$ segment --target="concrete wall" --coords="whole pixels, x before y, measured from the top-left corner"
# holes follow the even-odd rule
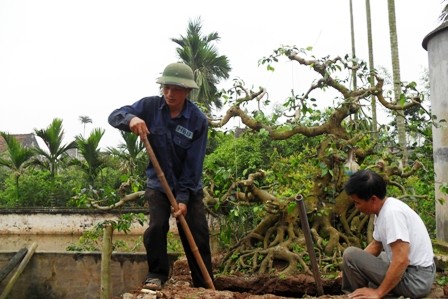
[[[12,214],[6,215],[0,215],[0,234],[80,234],[84,231],[93,227],[97,224],[106,220],[113,220],[119,217],[116,215],[107,214],[97,215],[89,215],[73,214],[69,215],[59,214],[53,214],[42,217],[45,215],[29,214]],[[142,233],[145,227],[138,224],[133,224],[131,230],[132,233]]]
[[[17,281],[8,298],[21,299],[99,299],[100,290],[101,252],[89,253],[42,251],[38,241],[38,246],[30,261]],[[11,210],[0,209],[0,270],[4,268],[17,252],[23,247],[28,247],[34,241],[33,237],[53,235],[62,240],[65,236],[78,235],[93,227],[99,222],[117,218],[119,213],[105,213],[100,211],[60,210],[19,210],[15,209]],[[142,252],[138,253],[113,253],[111,269],[113,286],[112,295],[117,296],[140,287],[147,273],[146,253]],[[138,224],[133,225],[128,235],[142,235],[147,226],[147,222],[142,226]],[[9,238],[15,238],[17,248],[5,250],[4,241]],[[17,267],[0,284],[0,295],[17,268]],[[177,230],[175,218],[171,217],[170,230],[176,234]],[[170,254],[172,262],[176,259],[176,255]],[[141,210],[128,212],[147,212]],[[119,232],[114,232],[114,236]]]
[[[97,299],[100,295],[100,285],[101,253],[40,253],[36,252],[33,256],[10,292],[9,298],[20,299]],[[146,254],[129,254],[113,253],[112,257],[111,272],[112,278],[112,295],[117,296],[140,287],[145,278],[147,271]],[[4,252],[0,251],[0,269],[2,269],[15,254],[15,252]],[[0,294],[14,273],[17,267],[0,283]],[[175,256],[170,256],[174,260]]]
[[[116,220],[121,214],[128,213],[144,213],[147,217],[147,213],[146,209],[119,211],[114,211],[104,212],[97,210],[63,209],[0,209],[0,235],[79,235],[92,228],[97,224],[109,220]],[[142,235],[148,226],[148,218],[142,225],[137,223],[133,223],[127,235]],[[176,234],[178,233],[176,219],[172,216],[170,219],[170,231]],[[211,230],[217,229],[218,225],[217,220],[209,215],[208,220]],[[114,235],[125,234],[122,232],[114,231]]]
[[[14,286],[8,298],[21,299],[99,299],[100,290],[101,253],[97,252],[92,253],[58,252],[41,251],[41,245],[38,241],[38,246],[33,256]],[[35,210],[31,209],[0,209],[0,240],[4,240],[0,244],[0,271],[4,268],[17,251],[24,247],[28,248],[34,238],[53,236],[54,243],[69,236],[75,236],[75,239],[85,231],[94,227],[97,223],[118,218],[120,213],[116,212],[104,212],[91,210],[83,211],[72,209]],[[113,253],[111,271],[113,286],[112,293],[114,297],[141,286],[147,272],[146,253]],[[143,226],[134,223],[128,235],[141,236],[147,226],[147,221]],[[0,295],[3,290],[17,268],[17,266],[0,284]],[[16,248],[8,248],[4,241],[11,238],[17,241]],[[125,211],[129,213],[147,212],[145,210]],[[114,232],[115,240],[117,234],[126,237],[124,233]],[[171,229],[177,231],[176,226],[172,224]]]
[[[448,183],[448,89],[448,22],[445,22],[425,37],[423,41],[423,46],[428,52],[431,101],[431,108],[432,114],[436,117],[435,122],[446,120],[437,126],[433,126],[433,152],[434,160],[435,182],[436,220],[436,235],[437,239],[448,242],[448,194],[441,192],[440,187],[444,184]]]
[[[92,228],[97,224],[106,220],[113,220],[118,218],[120,214],[116,212],[112,213],[106,213],[92,210],[84,211],[69,209],[61,209],[45,211],[26,209],[14,209],[12,210],[0,209],[0,234],[63,234],[67,235],[72,234],[81,234],[86,230]],[[142,234],[147,226],[147,222],[142,226],[137,223],[133,224],[131,228],[130,234]],[[141,210],[132,210],[133,213],[141,213],[147,211]]]

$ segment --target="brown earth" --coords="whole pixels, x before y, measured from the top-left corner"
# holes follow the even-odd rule
[[[179,259],[174,263],[172,276],[167,282],[161,291],[144,293],[141,288],[141,286],[137,286],[135,290],[131,290],[127,293],[112,299],[153,299],[157,298],[178,299],[259,299],[314,298],[325,299],[329,298],[336,299],[349,298],[345,295],[342,295],[340,289],[340,279],[336,279],[330,280],[322,279],[322,286],[324,291],[324,295],[318,296],[315,282],[313,276],[301,275],[286,278],[282,278],[265,276],[252,276],[248,277],[240,276],[219,276],[215,277],[214,286],[216,290],[191,287],[191,280],[188,265],[185,259]],[[430,295],[426,298],[448,298],[448,286],[442,287],[435,285]]]

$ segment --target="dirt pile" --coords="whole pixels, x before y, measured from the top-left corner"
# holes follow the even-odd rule
[[[248,277],[240,276],[220,276],[216,277],[214,282],[215,290],[191,287],[191,280],[188,265],[185,259],[179,259],[174,263],[172,276],[167,282],[161,291],[153,292],[142,292],[140,285],[136,289],[113,299],[155,299],[159,298],[176,299],[194,298],[199,299],[274,299],[301,298],[337,299],[348,298],[346,295],[342,295],[340,289],[340,279],[328,280],[323,279],[322,283],[325,295],[317,296],[316,287],[313,276],[301,275],[286,278],[282,278],[265,276],[252,276]],[[435,285],[432,292],[427,298],[448,298],[448,286],[444,288]]]

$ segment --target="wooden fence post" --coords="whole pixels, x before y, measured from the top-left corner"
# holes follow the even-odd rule
[[[113,227],[111,223],[107,223],[104,227],[103,238],[103,242],[101,264],[101,290],[100,299],[110,299],[112,290],[111,285],[111,266],[112,244]]]
[[[9,293],[12,289],[15,283],[23,271],[26,266],[33,255],[37,247],[37,242],[33,242],[27,254],[22,261],[14,274],[8,283],[0,296],[0,299],[6,299]]]

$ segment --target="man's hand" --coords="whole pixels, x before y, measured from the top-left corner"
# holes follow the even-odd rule
[[[138,117],[133,117],[130,122],[129,125],[130,130],[135,134],[141,137],[144,136],[148,135],[150,133],[145,122],[141,119]]]
[[[352,298],[369,299],[378,299],[382,298],[381,296],[377,294],[377,290],[376,289],[368,288],[360,288],[349,294],[348,293],[348,298]]]
[[[185,217],[187,213],[187,205],[183,203],[179,203],[178,205],[178,209],[177,211],[173,213],[174,217],[176,217],[176,218],[181,215],[183,215]]]

